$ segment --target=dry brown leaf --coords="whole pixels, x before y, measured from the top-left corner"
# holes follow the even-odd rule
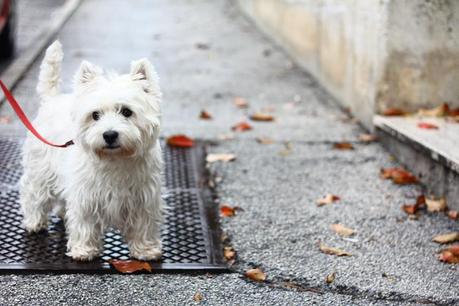
[[[352,254],[346,251],[342,250],[338,248],[330,247],[323,244],[320,244],[319,249],[324,253],[329,255],[344,256],[352,256]]]
[[[206,161],[209,163],[213,163],[218,161],[227,162],[233,161],[236,159],[236,155],[235,154],[227,153],[219,153],[217,154],[208,154],[206,158]]]
[[[200,292],[196,292],[194,296],[193,295],[193,300],[197,302],[201,302],[203,300],[203,296]]]
[[[0,124],[7,124],[11,123],[11,117],[7,116],[0,116]]]
[[[348,142],[340,142],[338,143],[334,143],[333,146],[334,149],[343,150],[353,150],[354,148],[352,144]]]
[[[231,260],[235,258],[236,254],[236,252],[233,247],[227,246],[225,247],[224,248],[224,256],[226,260]]]
[[[452,232],[450,233],[438,235],[433,238],[433,241],[442,244],[450,243],[452,242],[459,241],[459,232]]]
[[[212,115],[208,112],[206,110],[202,110],[200,113],[200,114],[199,118],[204,120],[208,120],[212,119]]]
[[[458,211],[454,210],[450,210],[449,212],[448,210],[448,217],[453,220],[457,220],[459,216],[459,215]]]
[[[414,184],[418,182],[417,178],[409,172],[401,168],[382,168],[380,172],[381,173],[381,177],[385,179],[392,179],[395,184],[405,185],[406,184]]]
[[[180,134],[181,135],[175,135],[171,136],[167,139],[167,143],[169,146],[187,148],[191,147],[194,145],[194,141],[190,138],[184,135]]]
[[[240,207],[236,206],[232,207],[227,205],[222,205],[220,208],[220,215],[223,217],[231,217],[235,216],[237,211],[239,210],[243,210]]]
[[[443,103],[443,104],[437,107],[430,109],[419,109],[416,115],[418,116],[425,117],[440,117],[447,116],[449,113],[449,107],[447,103]]]
[[[240,122],[232,127],[232,130],[238,132],[242,132],[247,131],[252,129],[252,126],[246,122]]]
[[[327,284],[330,284],[334,282],[336,276],[336,272],[333,272],[327,275],[325,280]]]
[[[439,127],[437,125],[430,123],[425,122],[421,122],[417,124],[418,127],[424,129],[439,129]]]
[[[252,114],[250,117],[251,120],[256,121],[262,121],[267,122],[272,121],[274,120],[274,116],[264,113],[259,112]]]
[[[359,141],[368,143],[373,142],[374,142],[379,138],[376,135],[372,134],[362,134],[360,135],[359,136]]]
[[[257,137],[256,140],[258,143],[263,144],[270,144],[274,143],[274,140],[270,138],[266,137]]]
[[[248,103],[247,100],[241,97],[237,97],[234,99],[234,103],[237,107],[242,108],[246,108],[248,107]]]
[[[144,261],[132,260],[120,260],[114,259],[109,261],[110,264],[118,271],[122,273],[130,274],[135,272],[145,270],[149,272],[152,272],[152,268],[149,262]]]
[[[412,215],[416,214],[416,213],[418,209],[418,205],[414,204],[412,205],[404,205],[402,206],[402,210],[406,213],[410,215]]]
[[[245,276],[254,281],[261,282],[265,281],[266,279],[266,275],[261,269],[257,268],[255,269],[250,269],[245,272]]]
[[[458,244],[450,247],[441,251],[441,253],[439,257],[439,260],[447,263],[455,264],[459,263],[459,244]]]
[[[336,223],[338,224],[333,224],[330,226],[332,230],[338,234],[339,235],[344,237],[348,237],[354,234],[355,232],[356,231],[352,229],[344,226],[342,224]]]
[[[321,198],[316,201],[317,205],[320,206],[333,203],[333,202],[341,200],[340,199],[340,197],[332,194],[328,194],[323,198]]]
[[[406,112],[400,109],[396,108],[387,108],[383,113],[384,116],[402,116],[406,115]]]
[[[425,200],[428,212],[438,212],[445,211],[447,208],[446,199],[444,198],[437,199],[432,199],[426,198]]]

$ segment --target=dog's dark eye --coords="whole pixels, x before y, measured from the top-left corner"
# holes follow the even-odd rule
[[[123,108],[121,109],[121,113],[125,118],[126,116],[126,118],[131,116],[133,112],[129,109],[127,108]]]
[[[92,113],[92,116],[93,120],[97,121],[97,119],[98,121],[100,117],[100,113],[96,111]]]

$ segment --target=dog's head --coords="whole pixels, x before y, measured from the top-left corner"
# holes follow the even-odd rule
[[[75,102],[72,114],[78,128],[76,141],[81,144],[86,151],[96,154],[99,158],[116,158],[142,156],[156,144],[159,134],[161,119],[161,112],[160,105],[161,95],[156,74],[152,65],[146,58],[131,63],[131,70],[129,74],[104,76],[100,68],[87,62],[82,63],[75,77]]]

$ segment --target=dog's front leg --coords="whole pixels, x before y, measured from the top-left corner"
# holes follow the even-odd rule
[[[76,205],[73,206],[69,204],[66,213],[66,225],[68,236],[67,248],[68,252],[66,254],[76,260],[83,261],[89,261],[100,255],[102,248],[102,226],[95,216],[81,208],[81,204],[77,209]]]
[[[146,208],[138,211],[135,215],[131,216],[130,221],[125,225],[124,234],[128,244],[131,256],[140,260],[156,260],[160,258],[162,254],[161,243],[160,239],[161,211],[160,204],[158,204],[153,207]]]

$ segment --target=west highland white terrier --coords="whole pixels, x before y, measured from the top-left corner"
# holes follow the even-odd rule
[[[24,218],[23,223],[28,233],[47,229],[48,215],[53,209],[64,218],[68,237],[67,254],[76,260],[91,260],[101,253],[103,246],[102,239],[104,231],[110,226],[119,229],[126,240],[132,257],[143,260],[159,259],[161,255],[160,226],[162,218],[161,179],[162,157],[159,139],[161,113],[160,107],[161,95],[156,74],[152,65],[146,58],[132,62],[130,74],[123,75],[104,75],[102,69],[84,60],[76,73],[73,94],[59,94],[60,74],[63,53],[61,44],[56,40],[47,50],[41,66],[37,91],[41,99],[41,105],[34,124],[38,131],[55,142],[64,142],[73,138],[74,145],[64,148],[54,148],[43,143],[29,133],[23,147],[23,163],[24,173],[20,182],[21,190],[20,201]]]

